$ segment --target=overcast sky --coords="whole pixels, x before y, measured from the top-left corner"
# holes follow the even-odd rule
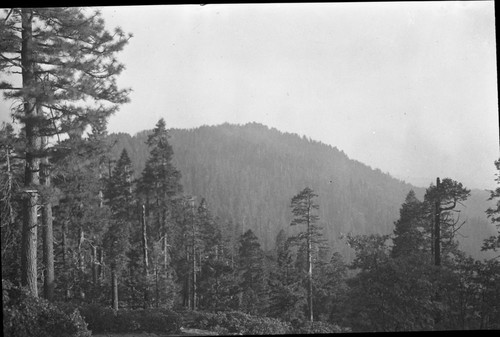
[[[297,133],[339,148],[352,158],[418,186],[428,186],[437,176],[454,178],[470,188],[494,188],[494,160],[499,158],[499,139],[494,8],[494,2],[351,3],[147,6],[137,7],[107,7],[102,10],[108,28],[119,26],[135,35],[118,58],[127,66],[117,83],[132,88],[131,103],[125,105],[110,119],[109,128],[111,132],[121,131],[131,133],[153,128],[159,118],[164,117],[168,127],[190,128],[227,122],[242,124],[255,121],[285,132]]]

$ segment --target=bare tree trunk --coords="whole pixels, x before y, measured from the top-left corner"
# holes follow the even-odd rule
[[[95,277],[94,284],[96,285],[100,285],[103,275],[103,251],[102,247],[97,247],[97,244],[96,240],[94,240],[94,244],[96,244],[93,251],[95,260],[94,262],[95,270]],[[102,208],[104,204],[104,195],[102,189],[100,188],[98,193],[99,199],[99,208]],[[99,164],[99,181],[101,181],[103,177],[101,164]]]
[[[128,282],[129,286],[129,290],[130,294],[128,302],[129,306],[131,303],[134,307],[136,302],[135,292],[135,288],[133,280],[133,267],[130,263],[129,265],[129,279],[130,281]]]
[[[163,267],[165,276],[167,276],[168,268],[168,241],[167,234],[166,230],[164,230],[163,241],[162,239],[163,251]]]
[[[43,230],[43,261],[46,268],[44,278],[44,296],[47,300],[52,301],[54,300],[55,279],[54,264],[53,239],[52,205],[45,205],[42,209],[42,222],[44,223]]]
[[[143,256],[143,271],[145,278],[144,302],[144,308],[147,308],[149,305],[149,276],[148,253],[147,231],[146,220],[146,210],[145,205],[142,205],[142,234]]]
[[[97,258],[98,262],[97,269],[97,283],[100,285],[103,279],[103,269],[104,271],[103,263],[104,259],[103,248],[101,247],[100,246],[97,250]]]
[[[434,232],[435,230],[434,239],[434,257],[435,255],[434,261],[436,266],[440,266],[441,262],[440,249],[440,220],[441,206],[439,198],[435,201],[435,225]],[[437,193],[439,196],[440,180],[438,177],[436,181],[436,187]]]
[[[192,265],[191,276],[191,284],[192,288],[191,293],[192,297],[191,302],[192,306],[192,310],[196,310],[196,297],[197,293],[196,280],[196,232],[195,206],[194,198],[191,199],[192,217],[192,221],[191,225],[192,229],[191,238],[191,261]]]
[[[111,270],[112,286],[112,307],[116,312],[119,308],[118,305],[118,278],[115,270],[113,269]]]
[[[192,252],[192,309],[196,311],[196,302],[197,298],[196,294],[197,290],[196,283],[196,252],[194,243],[193,241]]]
[[[440,248],[440,225],[441,203],[439,194],[440,182],[439,176],[436,180],[436,190],[437,200],[435,200],[435,205],[434,236],[434,262],[435,266],[440,267],[441,263]],[[434,319],[434,329],[439,331],[440,327],[440,323],[442,318],[439,310],[437,310]],[[440,289],[436,289],[435,300],[437,302],[441,302],[441,298]]]
[[[7,185],[5,193],[5,202],[7,205],[7,213],[5,225],[2,222],[2,227],[6,226],[6,232],[2,235],[1,252],[1,258],[4,262],[4,257],[6,252],[11,250],[12,248],[10,243],[12,236],[14,221],[14,214],[12,204],[11,202],[12,198],[12,182],[13,178],[12,175],[12,171],[10,161],[10,146],[8,146],[6,155],[7,173]]]
[[[163,216],[161,222],[162,226],[163,238],[162,246],[163,244],[163,268],[165,289],[164,293],[166,294],[166,300],[168,297],[168,293],[170,285],[169,281],[168,250],[168,226],[167,219],[168,215],[167,212],[166,205],[163,211],[159,210],[160,214]],[[166,195],[164,195],[164,202],[166,202]]]
[[[159,284],[158,265],[157,267],[156,261],[154,266],[155,278],[155,283],[156,301],[156,307],[158,308],[160,303],[160,299]]]
[[[82,276],[85,272],[85,267],[83,251],[82,246],[85,239],[84,232],[82,228],[80,226],[79,231],[79,239],[78,252],[79,270]],[[80,293],[79,295],[81,300],[85,299],[85,293],[84,289],[80,286]]]
[[[67,270],[67,222],[65,219],[62,224],[62,237],[61,241],[62,251],[62,258],[63,270]],[[70,298],[70,291],[69,289],[68,282],[65,282],[65,298],[68,299]]]
[[[29,292],[34,296],[38,298],[37,277],[37,225],[38,195],[36,189],[39,184],[39,160],[36,153],[40,146],[40,139],[37,133],[36,121],[37,113],[33,98],[27,96],[24,100],[25,127],[26,141],[25,178],[24,185],[26,188],[26,194],[22,209],[24,217],[23,222],[21,252],[21,284],[27,287]],[[23,8],[21,11],[22,29],[21,61],[22,67],[22,84],[24,88],[29,88],[35,83],[32,38],[32,9]]]
[[[308,302],[309,316],[309,320],[312,324],[313,320],[313,301],[312,282],[312,253],[311,236],[310,225],[308,222],[307,250],[308,260]]]
[[[99,284],[98,283],[98,263],[97,250],[97,246],[93,245],[92,244],[91,249],[92,277],[92,283],[95,285]]]
[[[192,307],[192,293],[191,295],[192,287],[191,283],[192,281],[191,272],[192,272],[191,268],[188,267],[188,269],[186,281],[186,293],[187,303],[187,307],[190,308]],[[186,261],[189,267],[190,261],[190,255],[188,245],[186,245]]]
[[[431,221],[430,224],[431,239],[430,248],[431,250],[430,263],[433,264],[435,263],[435,253],[434,255],[435,247],[435,238],[434,240],[435,234],[435,218],[434,221]]]
[[[313,322],[313,307],[312,276],[312,241],[311,243],[312,236],[310,216],[310,205],[307,210],[307,248],[308,270],[308,300],[309,320],[312,325]],[[308,200],[309,205],[311,204],[311,200]]]
[[[11,226],[14,222],[14,214],[11,201],[12,195],[12,186],[13,176],[10,161],[11,150],[9,146],[7,149],[7,154],[6,158],[7,164],[7,187],[6,196],[8,216],[7,217],[8,225]]]
[[[55,277],[54,268],[53,234],[53,227],[52,204],[49,196],[43,200],[42,211],[43,247],[43,262],[45,266],[44,281],[44,296],[47,300],[52,301],[54,300]],[[40,178],[41,184],[47,188],[51,186],[49,160],[47,156],[45,156],[41,159],[40,168],[41,177]],[[42,137],[42,150],[47,146],[47,137]]]

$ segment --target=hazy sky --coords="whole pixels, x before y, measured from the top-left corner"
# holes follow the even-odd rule
[[[275,4],[107,7],[102,10],[108,28],[119,26],[135,35],[118,58],[127,66],[118,82],[121,86],[132,87],[131,101],[110,119],[109,130],[132,133],[153,128],[159,117],[164,117],[168,127],[190,128],[209,124],[259,122],[282,131],[296,133],[338,147],[350,157],[419,186],[428,186],[437,176],[455,178],[470,188],[494,188],[494,160],[499,157],[499,141],[494,6],[494,2],[445,2]]]

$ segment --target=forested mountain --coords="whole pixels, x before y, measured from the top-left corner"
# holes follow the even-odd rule
[[[251,228],[260,239],[265,250],[273,248],[277,233],[282,229],[291,234],[296,234],[290,224],[292,216],[289,204],[291,196],[308,185],[318,194],[320,224],[330,244],[348,260],[352,260],[353,251],[341,241],[342,234],[390,234],[394,228],[394,222],[399,216],[399,209],[409,191],[413,189],[419,199],[423,199],[425,188],[416,187],[350,158],[342,151],[326,144],[293,134],[281,132],[257,123],[234,125],[204,126],[190,130],[170,129],[170,140],[174,153],[173,162],[182,174],[181,180],[185,193],[205,199],[213,212],[221,221],[232,221],[240,233]],[[467,220],[457,237],[467,252],[478,258],[487,255],[479,250],[483,239],[495,233],[495,229],[486,218],[484,211],[490,206],[486,200],[489,195],[486,191],[472,190],[472,194],[462,207],[461,220]],[[109,135],[109,140],[114,143],[112,152],[117,159],[123,148],[127,150],[131,158],[135,172],[142,172],[148,155],[146,141],[150,131],[145,130],[133,136],[123,133]]]
[[[478,329],[500,329],[500,235],[492,227],[500,228],[500,159],[494,161],[497,171],[495,191],[472,191],[450,177],[441,177],[419,189],[354,160],[332,146],[256,124],[207,126],[189,130],[167,130],[167,122],[161,117],[152,129],[133,136],[107,133],[108,117],[127,101],[130,88],[118,88],[116,78],[125,67],[115,57],[131,37],[119,28],[107,32],[100,11],[89,14],[83,8],[64,8],[15,8],[3,11],[5,17],[0,24],[1,47],[0,73],[23,77],[0,85],[6,99],[19,101],[12,105],[13,124],[0,124],[0,211],[3,330],[5,336],[87,337],[101,333],[192,334],[180,327],[208,329],[210,334],[267,334]],[[462,247],[477,258],[481,249],[497,255],[483,261],[467,256],[456,241],[462,239]]]

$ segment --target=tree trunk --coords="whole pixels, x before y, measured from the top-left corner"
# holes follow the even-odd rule
[[[6,161],[7,161],[7,192],[6,190],[7,198],[7,207],[8,215],[7,217],[8,225],[11,226],[14,224],[14,214],[11,201],[12,195],[12,186],[13,176],[10,161],[11,150],[9,146],[7,149]]]
[[[149,305],[149,276],[148,253],[147,231],[146,220],[146,210],[145,205],[142,205],[142,228],[143,262],[143,271],[145,278],[144,301],[144,308],[147,308]]]
[[[308,302],[309,316],[309,320],[312,324],[313,320],[313,301],[312,282],[312,254],[310,226],[308,223],[308,231],[307,242],[308,250],[307,248],[308,262]]]
[[[167,276],[168,270],[168,243],[167,232],[165,228],[162,242],[163,248],[163,268],[165,276]]]
[[[162,214],[161,226],[163,234],[163,238],[162,242],[163,248],[163,268],[165,289],[164,293],[166,294],[166,300],[168,297],[168,293],[170,285],[169,280],[168,249],[168,230],[167,215],[167,211],[166,206],[163,210],[159,210],[159,213]],[[166,198],[166,195],[163,197]]]
[[[111,272],[112,284],[112,308],[116,311],[119,309],[118,304],[118,278],[115,270],[113,268]]]
[[[436,180],[436,190],[437,200],[435,200],[435,216],[434,225],[435,223],[434,230],[434,262],[435,266],[440,267],[441,263],[440,248],[440,223],[441,205],[439,193],[440,183],[439,176]],[[436,312],[434,319],[434,330],[440,330],[441,314],[438,308]],[[441,302],[441,298],[440,289],[436,289],[435,300],[437,303]]]
[[[79,231],[79,236],[78,255],[79,267],[79,271],[81,275],[84,275],[85,271],[85,265],[83,251],[82,246],[85,239],[84,232],[82,228],[80,226]],[[80,286],[80,293],[79,295],[81,300],[85,299],[85,293],[84,289]]]
[[[440,220],[441,206],[440,202],[439,197],[438,198],[435,202],[435,213],[434,244],[434,261],[436,266],[440,266],[441,262],[440,249]],[[436,184],[436,191],[439,196],[440,181],[439,177],[438,179],[437,177]]]
[[[310,211],[310,206],[307,210],[307,244],[308,276],[308,300],[309,320],[312,324],[313,320],[313,313],[312,282],[312,245],[311,238],[312,234],[311,230]],[[312,202],[308,199],[309,204]]]
[[[158,267],[156,263],[154,265],[155,279],[155,283],[156,301],[156,307],[158,308],[160,303],[160,299],[159,282]]]
[[[191,284],[192,288],[191,293],[192,297],[191,302],[192,306],[192,310],[196,310],[196,291],[197,293],[196,284],[196,226],[195,211],[194,206],[195,208],[194,198],[191,199],[192,217],[192,221],[191,225],[192,229],[191,238],[191,262],[192,266],[191,275]]]
[[[35,109],[34,99],[30,97],[24,97],[25,130],[26,140],[25,178],[24,185],[26,189],[26,193],[22,208],[23,216],[23,222],[21,252],[21,284],[26,287],[33,296],[38,297],[37,280],[37,225],[38,195],[36,189],[39,184],[39,160],[36,153],[40,146],[40,139],[37,134],[37,130],[35,118],[38,112]],[[31,88],[35,82],[32,42],[32,9],[23,8],[21,11],[22,29],[21,61],[22,67],[22,82],[23,88]]]
[[[435,234],[435,218],[434,221],[431,221],[430,224],[431,239],[430,244],[431,255],[430,256],[430,263],[433,264],[435,263],[435,253],[434,255],[435,247],[435,238],[434,240]],[[434,215],[435,217],[435,214]]]
[[[97,244],[95,240],[94,239],[94,244],[96,244],[94,248],[95,264],[95,280],[94,284],[96,285],[100,285],[103,277],[103,251],[102,247],[97,247]],[[104,205],[104,195],[102,189],[99,189],[98,195],[99,197],[99,208],[102,208]],[[99,181],[101,181],[103,177],[101,164],[99,164]]]
[[[44,279],[44,296],[47,300],[52,301],[54,300],[55,279],[54,266],[53,238],[52,206],[51,203],[42,207],[42,223],[44,224],[43,229],[43,261],[46,267]]]
[[[104,252],[102,247],[99,247],[97,251],[98,257],[98,266],[97,270],[98,278],[98,283],[99,285],[103,283],[102,282],[104,277]]]
[[[53,232],[53,227],[52,204],[49,197],[47,197],[43,200],[42,211],[43,247],[43,262],[45,266],[44,283],[44,296],[47,300],[52,301],[54,300],[55,279],[54,270]],[[40,171],[41,175],[40,178],[41,184],[47,188],[51,186],[49,160],[46,156],[42,158],[40,165]],[[45,149],[47,142],[47,137],[42,137],[42,149]]]
[[[14,222],[14,216],[12,204],[11,202],[12,198],[12,183],[13,179],[10,161],[10,146],[8,146],[6,151],[7,179],[7,185],[5,193],[5,202],[7,205],[7,209],[6,224],[7,230],[2,242],[1,251],[1,258],[4,262],[4,257],[7,251],[10,251],[12,248],[9,242],[12,237]],[[4,226],[2,223],[2,227]]]
[[[196,291],[197,293],[196,284],[196,257],[195,252],[196,254],[194,242],[192,248],[192,310],[196,310]]]
[[[62,237],[61,241],[62,251],[62,260],[63,270],[67,271],[68,270],[67,265],[67,221],[65,220],[62,225]],[[69,286],[68,284],[69,280],[66,280],[64,287],[65,287],[65,298],[67,301],[70,297],[70,291]]]
[[[93,285],[97,285],[98,283],[98,261],[97,250],[97,246],[93,245],[91,247],[91,256],[92,262],[91,260],[92,266],[92,281]]]
[[[128,299],[128,305],[131,306],[135,306],[136,302],[137,303],[135,295],[135,288],[133,278],[133,268],[132,264],[129,264],[129,280],[128,282],[130,295]]]

